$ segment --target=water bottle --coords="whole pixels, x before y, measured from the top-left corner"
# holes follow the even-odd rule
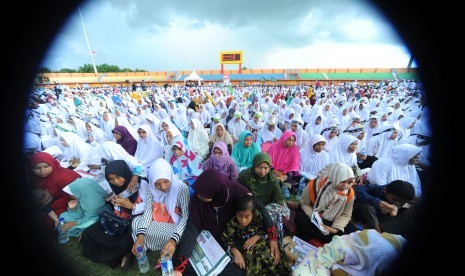
[[[298,191],[296,197],[297,200],[300,200],[303,193],[304,189],[306,185],[306,178],[304,177],[302,177],[299,183]]]
[[[291,198],[290,197],[290,193],[289,189],[287,185],[283,183],[282,187],[284,196],[287,199]]]
[[[120,193],[120,196],[124,198],[127,198],[136,192],[140,189],[140,183],[137,183],[133,190],[127,189]]]
[[[145,273],[148,272],[150,266],[149,261],[144,248],[139,244],[137,248],[137,260],[139,267],[141,273]]]
[[[172,263],[172,260],[170,259],[169,258],[170,251],[168,251],[165,255],[161,257],[160,261],[161,265],[162,276],[172,276],[174,275],[174,271]]]
[[[59,222],[57,227],[58,235],[58,241],[60,244],[64,244],[69,241],[69,234],[67,230],[63,230],[63,227],[65,223],[64,218],[60,217],[62,218],[59,218]]]

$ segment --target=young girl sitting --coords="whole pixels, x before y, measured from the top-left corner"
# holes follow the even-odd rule
[[[257,204],[255,198],[247,193],[238,197],[235,203],[235,216],[228,222],[226,227],[222,234],[222,240],[225,246],[232,255],[235,264],[241,268],[246,270],[246,275],[290,275],[290,268],[284,258],[280,259],[279,263],[275,263],[275,258],[270,254],[270,249],[267,245],[267,237],[262,215],[256,208]]]

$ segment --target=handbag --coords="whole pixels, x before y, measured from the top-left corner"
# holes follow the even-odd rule
[[[116,235],[120,236],[124,235],[126,231],[129,224],[129,221],[114,214],[114,213],[106,211],[103,211],[103,212],[99,214],[99,219],[102,226],[106,234],[110,235],[111,236]]]

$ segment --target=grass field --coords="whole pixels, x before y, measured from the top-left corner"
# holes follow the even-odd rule
[[[150,269],[146,274],[140,273],[136,260],[134,259],[132,266],[127,271],[123,271],[120,267],[112,268],[105,264],[99,264],[92,261],[83,256],[82,250],[80,244],[76,238],[71,238],[66,244],[60,245],[55,241],[57,244],[58,250],[68,263],[67,266],[77,275],[93,275],[97,276],[114,275],[161,275],[161,269],[154,269],[154,266],[159,257],[159,251],[148,251],[148,256],[150,264]]]

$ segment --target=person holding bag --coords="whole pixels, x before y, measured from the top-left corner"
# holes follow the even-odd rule
[[[149,186],[149,194],[143,215],[134,219],[132,223],[132,234],[134,242],[132,249],[132,254],[137,255],[137,249],[138,245],[142,245],[146,250],[161,251],[160,256],[167,254],[171,257],[179,240],[183,233],[187,223],[189,203],[189,187],[174,173],[170,164],[164,158],[158,158],[150,167],[148,172]]]
[[[139,177],[139,181],[140,188],[126,199],[120,195],[127,189],[132,177],[132,172],[128,164],[123,160],[115,160],[109,162],[105,168],[105,177],[115,195],[112,198],[107,207],[112,210],[114,215],[127,221],[129,225],[122,235],[109,231],[101,223],[102,216],[100,216],[100,220],[86,229],[83,233],[81,239],[82,248],[84,256],[97,263],[106,263],[113,269],[119,264],[124,271],[130,265],[131,249],[133,242],[131,235],[130,223],[134,217],[136,217],[144,212],[149,188],[146,178]]]

